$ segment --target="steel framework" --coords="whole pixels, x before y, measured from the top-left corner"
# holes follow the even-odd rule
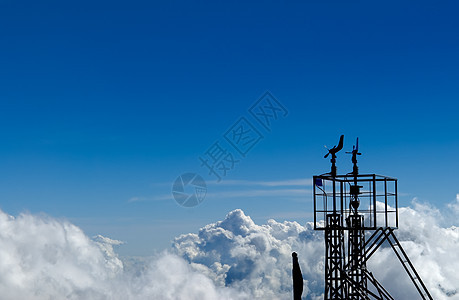
[[[434,300],[393,232],[398,228],[398,212],[397,179],[374,174],[359,174],[357,165],[358,141],[352,152],[353,172],[343,175],[337,174],[336,161],[336,154],[343,146],[343,136],[341,136],[339,144],[331,149],[325,157],[331,154],[332,172],[313,177],[314,185],[313,193],[314,201],[314,230],[325,230],[325,300],[344,299],[360,300],[365,299],[376,299],[381,300],[394,299],[367,268],[367,262],[376,252],[381,245],[388,243],[401,263],[422,299]],[[373,233],[366,241],[366,235],[369,231]]]

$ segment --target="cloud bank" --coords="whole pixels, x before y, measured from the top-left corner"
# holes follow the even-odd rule
[[[290,299],[292,294],[291,287],[291,251],[297,251],[304,278],[304,288],[303,299],[321,299],[323,290],[324,255],[323,232],[315,232],[311,223],[302,225],[295,222],[269,220],[266,224],[257,225],[241,210],[233,210],[222,220],[204,227],[197,233],[187,233],[176,238],[171,249],[152,258],[136,259],[120,259],[112,247],[122,243],[100,235],[90,239],[77,227],[69,222],[39,215],[24,214],[14,217],[0,211],[0,291],[2,299],[162,299],[166,300],[209,299]],[[452,226],[444,226],[445,217],[434,207],[413,202],[412,207],[400,208],[400,228],[396,234],[435,299],[459,299],[459,228]],[[390,247],[383,247],[371,258],[368,267],[396,299],[418,299],[416,292]],[[457,202],[450,205],[449,216],[458,218],[459,196]]]
[[[244,295],[230,288],[218,287],[207,277],[201,273],[192,269],[186,261],[176,255],[166,253],[151,260],[147,260],[142,264],[137,264],[135,268],[126,268],[113,250],[113,246],[122,243],[99,235],[91,240],[77,227],[67,222],[47,217],[22,214],[17,217],[9,216],[0,210],[0,299],[16,300],[23,299],[124,299],[203,299],[207,300],[224,299],[242,299]]]
[[[314,231],[312,222],[303,226],[295,222],[277,222],[270,219],[266,225],[257,225],[239,209],[229,213],[224,220],[205,226],[196,234],[187,234],[176,238],[173,246],[177,254],[186,259],[195,270],[199,270],[210,278],[219,286],[230,286],[261,299],[291,299],[291,251],[297,251],[304,278],[304,299],[323,299],[324,250],[323,233]],[[438,210],[432,207],[413,202],[413,208],[400,208],[400,229],[396,231],[396,235],[410,258],[434,299],[459,299],[459,228],[452,226],[443,228],[440,224],[446,220]],[[390,247],[385,246],[378,250],[368,263],[368,268],[391,294],[396,299],[419,299],[417,291]],[[450,204],[451,208],[459,207],[459,196],[456,203]]]

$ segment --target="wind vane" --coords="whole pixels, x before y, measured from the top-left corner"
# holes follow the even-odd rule
[[[328,153],[323,157],[326,158],[331,154],[331,160],[330,160],[332,164],[331,171],[331,173],[330,173],[332,177],[336,177],[336,171],[337,173],[336,164],[336,157],[337,159],[336,153],[340,151],[343,147],[344,135],[341,135],[340,138],[338,145],[335,145],[333,148],[329,149],[325,146],[328,150]]]
[[[347,152],[345,153],[352,154],[352,161],[355,167],[356,167],[357,163],[357,155],[361,155],[362,154],[358,152],[359,145],[359,141],[358,136],[356,140],[356,145],[353,145],[353,150],[349,152]]]

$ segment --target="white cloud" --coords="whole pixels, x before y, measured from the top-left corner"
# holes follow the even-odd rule
[[[138,202],[151,201],[164,201],[173,199],[173,198],[172,194],[164,194],[162,195],[158,195],[150,197],[136,196],[132,197],[127,200],[128,203]]]
[[[265,225],[257,225],[239,209],[229,213],[223,221],[208,225],[201,229],[198,234],[187,234],[176,238],[174,245],[177,253],[187,259],[196,270],[202,270],[215,282],[222,286],[229,286],[250,293],[261,299],[285,299],[291,297],[291,251],[297,251],[305,282],[304,299],[323,299],[324,248],[323,233],[314,231],[311,222],[303,226],[295,222],[278,222],[271,220]],[[459,299],[459,275],[456,271],[459,267],[459,227],[441,227],[438,222],[441,218],[440,212],[433,207],[414,202],[414,208],[400,208],[400,227],[396,234],[431,293],[434,299]],[[391,248],[383,247],[369,261],[369,268],[390,292],[395,299],[417,299],[419,296]]]
[[[223,180],[220,182],[213,182],[214,184],[223,185],[228,185],[251,186],[265,186],[269,187],[292,186],[312,186],[312,178],[301,178],[299,179],[278,180],[276,181],[263,181],[241,180]]]
[[[312,187],[312,178],[298,178],[296,179],[264,181],[244,180],[234,180],[210,181],[207,182],[208,192],[206,195],[206,199],[218,199],[258,197],[281,197],[284,199],[293,199],[300,200],[307,199],[311,194],[310,189],[305,189],[305,187]],[[126,201],[129,203],[145,201],[164,201],[173,199],[172,194],[161,194],[150,197],[138,196],[131,197]],[[154,185],[167,186],[171,184],[164,183]],[[232,186],[231,190],[224,190],[228,186]]]
[[[229,288],[217,287],[208,277],[194,270],[181,258],[172,254],[164,253],[137,269],[125,270],[122,262],[113,250],[113,246],[122,243],[99,235],[91,240],[77,227],[67,222],[46,217],[22,214],[15,218],[0,211],[0,287],[1,299],[9,300],[26,299],[118,299],[122,300],[131,299],[188,299],[192,300],[237,299],[243,298],[243,294]]]
[[[223,191],[219,191],[212,193],[208,193],[205,197],[209,199],[216,198],[220,199],[237,198],[241,198],[264,197],[282,197],[282,199],[294,197],[298,197],[305,198],[310,195],[311,191],[304,189],[252,189],[248,190],[237,190]]]
[[[271,220],[265,225],[257,225],[239,209],[229,213],[223,221],[208,225],[201,229],[198,234],[188,234],[180,236],[175,240],[174,247],[178,254],[186,258],[193,266],[205,269],[209,277],[222,286],[230,286],[251,294],[258,299],[286,299],[291,297],[291,251],[301,252],[302,266],[309,266],[303,269],[304,277],[308,279],[305,283],[305,290],[309,290],[314,294],[320,294],[323,288],[321,283],[323,268],[322,258],[323,254],[321,234],[313,231],[310,224],[305,227],[295,222],[286,221],[282,223]]]
[[[459,193],[457,194],[456,195],[456,201],[452,203],[448,204],[448,208],[450,208],[454,213],[459,215]]]
[[[109,281],[122,271],[122,262],[115,256],[106,256],[97,243],[93,242],[78,228],[72,224],[45,217],[38,217],[26,214],[19,215],[16,219],[0,211],[0,290],[2,294],[2,299],[48,299],[52,298],[69,299],[79,299],[87,295],[103,295]]]
[[[47,217],[24,214],[14,218],[0,211],[0,290],[2,299],[156,299],[167,300],[210,299],[291,299],[291,251],[297,251],[304,278],[304,299],[320,299],[323,292],[324,255],[323,232],[314,231],[311,223],[303,225],[295,222],[269,220],[265,225],[257,225],[240,209],[229,213],[223,220],[203,227],[197,234],[191,233],[182,235],[176,238],[172,249],[150,258],[120,260],[113,247],[122,243],[99,235],[90,239],[77,227],[68,222]],[[459,299],[459,228],[442,226],[442,214],[435,207],[414,202],[412,208],[400,208],[400,228],[396,233],[403,246],[435,299],[442,300]],[[382,247],[370,260],[368,267],[396,299],[417,299],[416,293],[402,267],[388,247]]]

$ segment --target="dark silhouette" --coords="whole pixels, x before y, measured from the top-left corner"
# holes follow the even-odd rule
[[[343,147],[343,143],[344,135],[341,135],[340,138],[338,145],[337,145],[327,151],[330,151],[323,157],[326,158],[327,158],[329,154],[332,154],[332,158],[336,158],[336,153],[340,151]]]
[[[350,186],[350,193],[352,196],[352,198],[350,202],[350,207],[351,211],[353,210],[355,214],[357,214],[360,203],[358,196],[360,194],[360,190],[363,186],[358,185],[358,172],[357,159],[357,155],[361,155],[361,153],[359,153],[359,141],[358,136],[356,140],[356,145],[353,146],[353,150],[351,152],[347,152],[345,153],[352,154],[353,172],[352,172],[354,179],[354,184]]]
[[[395,300],[390,294],[367,268],[367,262],[381,246],[387,244],[392,248],[422,300],[434,300],[394,233],[399,224],[398,217],[397,179],[385,176],[373,174],[360,174],[356,159],[360,156],[358,138],[351,152],[346,152],[352,154],[353,172],[345,174],[337,174],[336,161],[336,155],[343,147],[344,136],[342,134],[338,144],[329,150],[325,158],[331,157],[331,172],[314,177],[313,191],[314,203],[314,230],[325,230],[325,263],[324,268],[325,274],[324,300],[333,300],[337,299],[348,300]],[[298,262],[297,254],[293,251],[293,288],[294,300],[300,300],[303,289],[303,283],[302,276]],[[364,211],[359,211],[360,197],[365,200],[366,207]],[[364,219],[364,213],[370,217]],[[381,204],[376,208],[377,201]]]
[[[357,155],[361,155],[361,153],[359,153],[359,143],[358,136],[356,140],[356,145],[353,145],[353,150],[351,152],[347,152],[345,153],[352,154],[352,161],[354,165],[354,167],[357,163]]]
[[[292,255],[293,265],[292,273],[293,279],[293,290],[294,300],[301,300],[301,298],[303,290],[303,279],[300,267],[298,261],[297,253],[293,251]]]
[[[340,151],[343,147],[343,145],[344,135],[341,135],[340,138],[338,145],[335,145],[333,148],[329,149],[328,148],[328,153],[323,157],[326,158],[331,154],[331,160],[330,160],[332,164],[331,171],[330,173],[332,177],[336,177],[337,173],[336,162],[336,153]]]

